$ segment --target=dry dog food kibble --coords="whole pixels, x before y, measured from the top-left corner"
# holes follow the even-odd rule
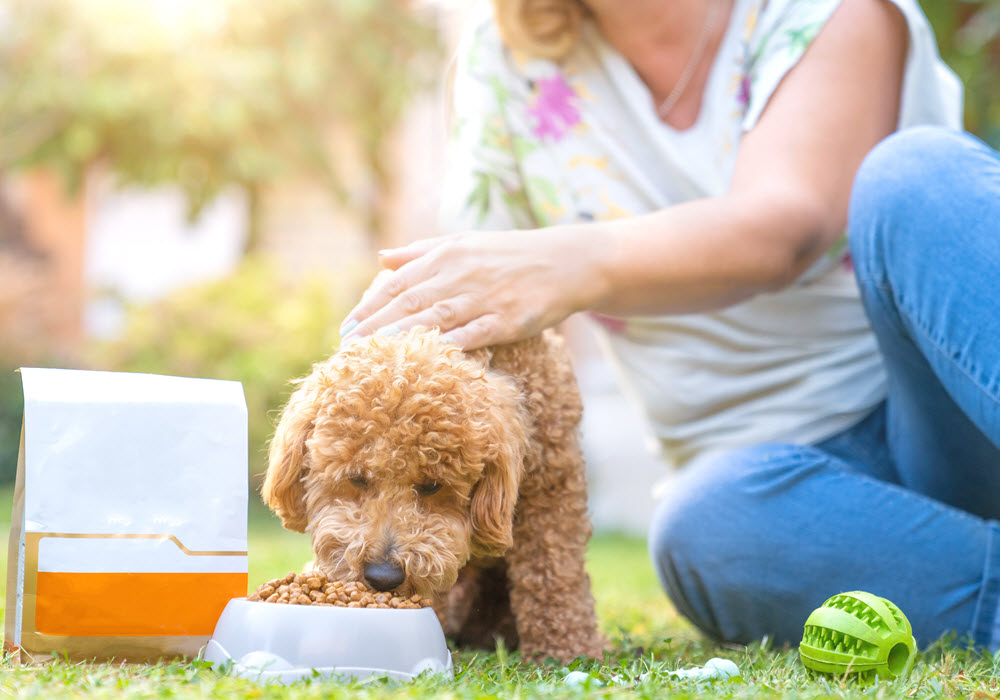
[[[376,592],[360,582],[329,581],[324,574],[311,572],[306,574],[290,573],[283,578],[264,583],[248,596],[248,600],[287,604],[333,606],[358,608],[409,609],[417,609],[430,606],[432,600],[415,595],[408,598],[402,598],[386,592]]]

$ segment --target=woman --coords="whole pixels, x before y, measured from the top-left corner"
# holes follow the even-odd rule
[[[650,530],[651,555],[667,591],[682,614],[716,638],[742,642],[768,634],[781,641],[798,641],[807,613],[837,591],[861,588],[891,598],[907,612],[922,643],[950,630],[973,634],[978,644],[997,645],[996,611],[1000,585],[993,522],[1000,496],[946,503],[961,490],[937,482],[998,468],[1000,451],[979,450],[958,470],[940,444],[933,447],[939,480],[912,478],[928,437],[907,429],[931,425],[945,400],[919,404],[927,374],[898,372],[893,363],[913,360],[913,353],[888,354],[889,384],[874,332],[897,307],[870,304],[888,285],[871,246],[856,244],[854,265],[872,273],[860,281],[872,320],[867,319],[844,236],[852,179],[866,153],[890,132],[915,124],[959,124],[960,88],[939,59],[925,20],[914,0],[563,0],[494,0],[495,17],[473,22],[461,45],[455,81],[455,156],[445,184],[448,228],[464,232],[382,253],[382,263],[395,272],[347,317],[345,338],[416,325],[438,326],[464,348],[523,339],[581,309],[593,312],[628,390],[641,404],[667,460],[684,469],[672,483]],[[973,401],[997,401],[995,392],[971,392]],[[857,224],[863,230],[876,220],[875,206]]]

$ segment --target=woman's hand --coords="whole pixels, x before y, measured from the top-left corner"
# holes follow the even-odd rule
[[[564,226],[536,230],[471,232],[422,240],[399,249],[384,251],[379,255],[382,265],[393,272],[383,272],[361,302],[347,316],[342,327],[345,342],[381,330],[385,332],[406,330],[415,326],[436,327],[460,347],[469,349],[521,340],[554,325],[572,313],[596,305],[603,293],[600,232],[591,227]]]

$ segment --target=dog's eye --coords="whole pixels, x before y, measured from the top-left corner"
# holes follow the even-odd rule
[[[415,486],[417,493],[423,496],[428,496],[437,492],[441,489],[442,485],[435,481],[429,481]]]
[[[354,486],[359,489],[366,489],[369,483],[367,478],[360,475],[356,475],[349,477],[348,481]]]

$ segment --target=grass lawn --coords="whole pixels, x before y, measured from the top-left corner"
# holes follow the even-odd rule
[[[702,638],[680,619],[660,592],[641,539],[604,533],[594,538],[588,555],[602,625],[614,643],[615,652],[603,662],[576,662],[570,667],[589,672],[607,685],[572,687],[562,682],[568,670],[558,665],[521,665],[517,654],[459,651],[455,657],[456,679],[450,682],[427,677],[408,684],[379,681],[364,685],[306,681],[287,687],[261,686],[223,676],[198,664],[176,663],[146,666],[132,665],[55,663],[36,667],[20,667],[4,659],[0,671],[0,696],[23,698],[273,698],[285,700],[313,698],[404,698],[411,697],[478,698],[579,697],[636,698],[672,697],[785,698],[867,697],[888,698],[966,697],[976,700],[996,699],[1000,693],[995,675],[1000,674],[1000,660],[942,642],[923,653],[908,680],[863,689],[838,678],[816,679],[806,676],[794,649],[771,649],[765,642],[737,648],[722,648]],[[310,558],[306,536],[283,531],[276,521],[255,510],[250,527],[250,585],[298,569]],[[668,671],[707,661],[715,656],[731,659],[739,666],[745,682],[698,683],[669,677]],[[0,518],[8,517],[10,492],[0,492]],[[0,519],[0,535],[5,535],[7,525]],[[0,571],[0,587],[6,580]]]

